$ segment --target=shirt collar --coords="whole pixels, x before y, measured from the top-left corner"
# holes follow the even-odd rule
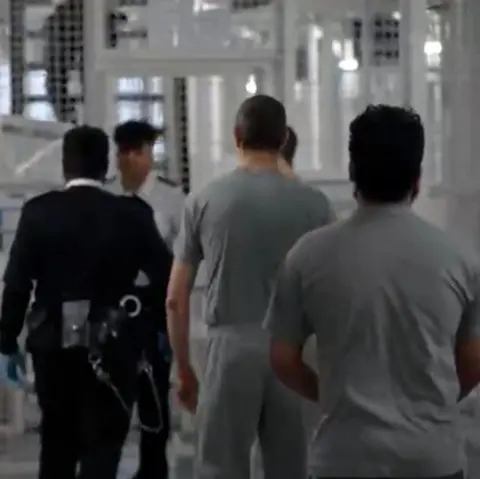
[[[75,179],[68,181],[65,185],[65,189],[68,189],[72,187],[83,186],[87,186],[99,188],[103,188],[103,184],[100,181],[87,178],[75,178]]]

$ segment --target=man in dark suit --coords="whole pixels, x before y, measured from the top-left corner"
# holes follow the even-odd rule
[[[166,330],[166,321],[164,304],[165,284],[157,284],[148,277],[138,278],[131,295],[141,297],[143,306],[142,318],[150,324],[151,338],[146,356],[148,361],[152,366],[152,376],[141,374],[138,381],[137,402],[139,417],[142,427],[140,446],[140,465],[135,479],[166,479],[168,475],[167,446],[170,430],[169,389],[171,355]],[[162,220],[171,218],[178,211],[177,202],[171,200],[173,195],[164,193],[168,185],[159,181],[157,176],[153,171],[153,146],[157,138],[162,132],[145,121],[129,121],[117,126],[114,133],[114,139],[117,149],[117,156],[122,185],[125,195],[142,206],[152,214],[152,199],[158,199],[155,212],[156,223],[166,244],[171,247],[173,228],[163,228],[168,222]],[[169,186],[172,191],[176,192],[175,187]]]
[[[105,133],[99,129],[83,126],[71,130],[65,135],[63,145],[63,165],[66,184],[63,191],[52,191],[29,200],[23,208],[4,278],[4,289],[0,323],[0,364],[9,379],[15,381],[17,368],[21,360],[17,339],[23,327],[25,315],[33,292],[36,297],[27,318],[28,335],[27,346],[33,357],[36,390],[42,415],[39,479],[74,479],[79,465],[79,479],[112,479],[116,477],[122,447],[127,434],[134,400],[138,366],[145,343],[146,330],[141,322],[127,318],[111,333],[118,338],[106,340],[99,327],[121,314],[120,303],[130,314],[127,294],[140,271],[144,271],[158,287],[158,297],[164,295],[171,264],[171,257],[155,226],[153,214],[142,205],[104,191],[102,186],[108,167],[109,142]],[[96,344],[101,336],[103,365],[97,371],[92,364],[92,343]],[[90,330],[89,339],[83,342],[78,337]]]

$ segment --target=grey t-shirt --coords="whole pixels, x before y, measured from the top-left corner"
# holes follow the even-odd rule
[[[265,323],[273,337],[300,346],[312,332],[317,338],[320,400],[323,417],[312,440],[310,465],[312,474],[325,477],[436,477],[461,471],[463,455],[457,400],[459,392],[454,356],[455,337],[461,323],[470,334],[480,338],[480,263],[476,255],[460,248],[443,232],[417,216],[406,206],[361,208],[349,219],[305,235],[290,252],[281,270]]]
[[[275,171],[261,170],[254,171],[238,168],[214,181],[201,192],[187,199],[179,235],[175,245],[175,259],[197,266],[203,258],[207,288],[206,303],[206,321],[209,326],[232,326],[255,323],[261,326],[278,269],[288,251],[302,235],[329,222],[332,214],[329,202],[324,195],[295,179],[287,178]]]

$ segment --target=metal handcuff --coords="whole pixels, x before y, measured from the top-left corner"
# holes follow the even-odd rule
[[[156,434],[160,432],[164,427],[162,411],[162,404],[159,393],[154,380],[152,366],[148,361],[144,352],[138,366],[138,374],[146,374],[151,388],[154,401],[157,410],[159,421],[157,427],[151,427],[144,424],[139,420],[139,426],[141,430],[149,433]],[[104,383],[114,394],[129,417],[131,410],[119,390],[112,381],[110,376],[103,366],[101,355],[89,354],[89,361],[98,380]],[[142,309],[142,304],[140,300],[137,296],[128,294],[124,296],[119,303],[121,308],[125,310],[129,318],[134,318],[140,316]],[[108,332],[108,336],[116,339],[118,332],[114,329]],[[133,309],[129,312],[128,308],[129,304],[133,305]]]

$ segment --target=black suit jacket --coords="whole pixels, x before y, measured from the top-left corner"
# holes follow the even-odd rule
[[[135,282],[128,293],[140,298],[142,305],[142,311],[141,315],[149,324],[149,329],[152,341],[152,348],[156,345],[157,332],[161,332],[166,333],[166,320],[165,303],[169,277],[158,275],[157,272],[152,272],[150,267],[150,271],[144,270],[147,283],[139,283]],[[151,205],[138,196],[124,196],[125,201],[131,202],[131,207],[135,210],[138,217],[143,216],[145,221],[151,222],[154,221],[154,211]],[[173,256],[162,237],[162,242],[165,249],[163,254],[164,258],[164,270],[170,272],[173,261]]]
[[[0,353],[11,354],[17,350],[17,339],[23,327],[26,312],[33,292],[34,296],[33,308],[48,310],[46,322],[57,335],[53,344],[60,346],[61,319],[59,313],[63,301],[89,299],[95,307],[116,306],[121,297],[130,290],[139,270],[143,270],[159,288],[159,295],[163,301],[170,273],[171,257],[157,230],[153,216],[131,199],[119,197],[93,186],[74,186],[62,191],[53,191],[33,198],[24,205],[4,277],[4,288],[0,322]]]

